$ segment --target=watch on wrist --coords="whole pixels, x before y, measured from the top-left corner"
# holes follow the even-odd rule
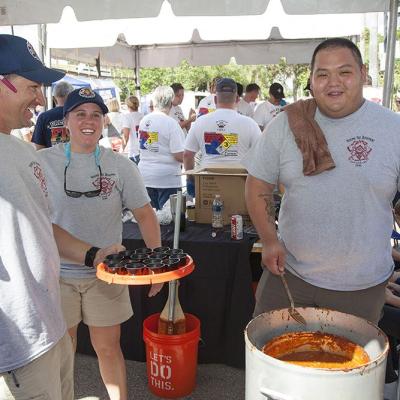
[[[85,261],[85,266],[92,268],[95,268],[94,262],[97,252],[101,249],[97,247],[92,247],[86,252]]]

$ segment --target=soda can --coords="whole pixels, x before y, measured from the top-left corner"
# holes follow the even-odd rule
[[[231,239],[234,240],[239,240],[243,239],[243,220],[241,215],[232,215],[231,220]]]

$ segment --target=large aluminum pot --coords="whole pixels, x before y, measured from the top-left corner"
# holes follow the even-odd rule
[[[385,377],[386,359],[389,347],[387,336],[378,327],[364,319],[351,315],[332,310],[313,308],[304,308],[298,307],[299,311],[307,321],[306,327],[299,324],[290,317],[287,309],[273,311],[262,314],[253,319],[247,326],[245,331],[246,353],[246,400],[382,400]],[[319,331],[342,336],[362,346],[368,354],[371,360],[367,365],[349,370],[335,370],[307,368],[284,362],[266,355],[261,350],[265,343],[273,338],[285,333],[295,331]]]

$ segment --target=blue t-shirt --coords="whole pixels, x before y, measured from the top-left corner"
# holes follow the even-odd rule
[[[37,121],[32,138],[31,142],[47,147],[51,147],[56,144],[60,143],[64,143],[69,141],[69,136],[66,128],[64,125],[63,111],[63,107],[59,106],[47,111],[40,114]]]

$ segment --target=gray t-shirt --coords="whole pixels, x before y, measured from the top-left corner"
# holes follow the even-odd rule
[[[336,167],[315,176],[304,176],[302,170],[302,156],[289,129],[286,112],[281,113],[273,120],[260,139],[258,146],[254,146],[243,162],[252,176],[273,184],[280,182],[285,186],[279,217],[279,231],[287,252],[287,267],[292,266],[299,277],[316,286],[336,290],[356,290],[371,287],[385,281],[391,274],[393,267],[390,239],[392,230],[391,202],[399,186],[400,160],[400,117],[391,111],[366,100],[358,111],[344,118],[334,119],[326,117],[317,110],[315,118],[324,133]]]
[[[49,216],[46,181],[36,152],[31,145],[12,136],[0,133],[0,168],[2,172],[0,184],[0,373],[22,367],[46,352],[57,343],[64,334],[66,329],[60,305],[59,278],[59,268],[60,262]]]
[[[51,217],[54,222],[78,238],[99,247],[104,247],[122,241],[122,224],[121,211],[125,208],[133,210],[144,206],[150,201],[135,163],[124,156],[106,148],[100,147],[99,163],[102,171],[102,184],[103,190],[99,196],[90,198],[83,196],[76,198],[68,197],[64,191],[64,171],[66,163],[65,144],[61,144],[38,152],[46,171],[46,177],[48,184],[49,199],[51,210]],[[67,189],[82,192],[95,190],[100,187],[100,176],[93,152],[89,154],[75,153],[71,152],[71,160],[66,173]],[[61,268],[61,277],[86,278],[95,276],[94,270],[84,266],[75,266],[62,261]]]

